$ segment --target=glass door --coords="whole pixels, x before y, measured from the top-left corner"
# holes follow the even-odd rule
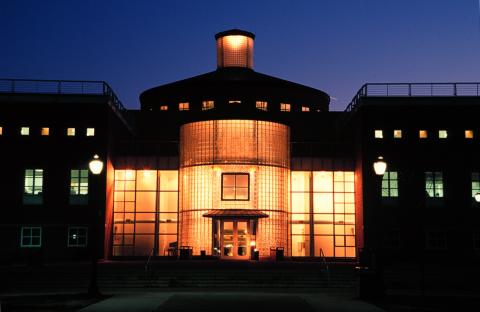
[[[221,259],[249,259],[249,246],[248,221],[239,221],[233,220],[231,221],[222,221],[221,224]]]

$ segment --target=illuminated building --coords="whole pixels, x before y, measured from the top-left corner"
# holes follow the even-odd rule
[[[283,250],[285,256],[294,259],[325,256],[335,261],[358,261],[361,249],[397,257],[405,256],[405,251],[430,252],[433,256],[454,251],[470,257],[478,252],[480,242],[479,207],[473,198],[480,189],[478,130],[475,117],[480,110],[478,84],[371,84],[363,86],[345,112],[329,112],[330,97],[322,91],[253,71],[254,35],[239,29],[216,34],[217,69],[208,73],[146,90],[140,96],[141,110],[125,110],[111,89],[102,82],[0,80],[0,138],[2,171],[9,183],[0,190],[8,208],[0,228],[5,258],[17,260],[31,257],[85,259],[89,254],[88,246],[98,248],[107,259],[155,256],[176,256],[179,250],[191,250],[193,255],[226,259],[252,259],[257,251],[261,259],[269,258],[272,250]],[[104,171],[97,177],[88,172],[88,162],[95,153],[106,162]],[[382,177],[374,175],[373,165],[381,155],[388,166]]]

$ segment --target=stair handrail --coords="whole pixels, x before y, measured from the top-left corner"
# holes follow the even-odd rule
[[[145,265],[145,271],[146,273],[149,269],[151,259],[153,256],[155,248],[152,248],[150,252],[146,262]]]
[[[320,256],[321,262],[323,266],[325,269],[327,276],[327,284],[330,285],[330,272],[328,264],[326,260],[326,258],[322,248],[320,248]]]

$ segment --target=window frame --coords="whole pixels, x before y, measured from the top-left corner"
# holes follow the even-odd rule
[[[181,111],[188,111],[190,110],[190,106],[189,104],[191,103],[187,102],[179,102],[178,106],[178,110]]]
[[[386,171],[382,177],[381,186],[381,192],[382,198],[386,198],[395,199],[399,197],[399,172],[397,171]],[[392,173],[396,173],[396,178],[394,179],[391,177]],[[392,182],[396,182],[396,187],[392,187]],[[396,190],[396,195],[392,195],[392,190]],[[387,186],[385,188],[384,186],[384,182],[386,182]],[[388,192],[384,195],[384,191]]]
[[[67,247],[72,248],[80,248],[87,247],[88,243],[88,227],[84,226],[69,226],[67,229]],[[70,242],[71,233],[72,234],[76,234],[77,236],[77,242],[79,237],[83,237],[84,239],[84,244],[80,244],[78,243],[74,244]],[[79,230],[83,230],[85,231],[85,235],[80,236],[79,234]],[[70,232],[76,229],[76,233],[72,233]]]
[[[425,171],[424,176],[425,182],[425,190],[426,198],[429,199],[442,199],[445,197],[444,176],[442,171]],[[431,190],[433,191],[433,196],[430,196],[427,182],[427,178],[428,174],[431,174],[432,178],[432,186]],[[442,192],[441,196],[436,196],[436,191],[440,189],[440,187],[436,185],[440,183],[438,182],[441,182],[441,192]],[[440,180],[436,179],[437,174],[440,174]]]
[[[22,201],[24,205],[39,205],[43,204],[44,179],[44,169],[40,168],[24,168],[23,195],[23,199]],[[32,170],[31,180],[31,185],[28,187],[32,189],[31,193],[27,192],[27,170]],[[36,173],[41,170],[41,186],[36,185],[36,181],[38,177]]]
[[[84,205],[88,204],[89,188],[89,170],[84,168],[70,170],[69,199],[69,205]],[[82,179],[86,179],[86,185],[82,185]],[[76,170],[77,174],[74,181],[73,174]],[[82,189],[85,190],[86,188],[86,194],[82,194]],[[85,173],[86,171],[86,177],[82,176],[82,172]],[[76,193],[72,193],[72,189],[76,191]],[[72,182],[77,182],[74,186]]]
[[[291,104],[289,103],[280,103],[280,111],[283,112],[291,112]]]
[[[249,173],[241,172],[223,172],[221,176],[221,200],[224,201],[250,201],[250,175]],[[238,199],[236,193],[237,195],[237,181],[236,177],[240,175],[246,175],[247,177],[247,188],[246,186],[247,192],[247,198]],[[234,198],[224,198],[224,176],[228,176],[227,175],[235,176],[234,177],[235,184],[233,188],[234,190]],[[245,187],[238,187],[243,189]]]
[[[268,109],[268,102],[266,101],[256,101],[255,103],[256,109],[264,111],[267,111]]]
[[[42,227],[40,226],[22,226],[20,232],[21,236],[20,237],[20,247],[23,248],[38,248],[42,246]],[[38,237],[39,241],[39,243],[34,245],[32,241],[34,237]],[[25,237],[29,237],[30,243],[28,244],[24,244],[24,239]],[[39,230],[39,235],[33,235],[32,231],[35,230]],[[30,235],[26,236],[24,232],[26,230],[30,230]]]
[[[204,111],[209,110],[214,108],[215,104],[216,103],[212,100],[205,100],[203,101],[202,102],[202,111]]]

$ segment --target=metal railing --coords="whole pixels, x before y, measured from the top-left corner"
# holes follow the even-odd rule
[[[109,97],[110,101],[108,103],[115,112],[130,129],[131,125],[127,112],[127,111],[110,86],[104,81],[90,81],[68,80],[41,80],[19,79],[0,79],[0,93],[13,93],[18,94],[22,93],[29,94],[51,94],[74,95],[103,95]]]
[[[473,83],[370,83],[364,84],[350,102],[345,111],[352,111],[357,107],[359,100],[363,97],[448,97],[471,96],[480,96],[480,83],[477,82]]]
[[[322,248],[320,248],[319,252],[321,260],[322,266],[324,267],[327,277],[327,285],[330,286],[330,272],[328,264],[326,260],[326,258]]]

